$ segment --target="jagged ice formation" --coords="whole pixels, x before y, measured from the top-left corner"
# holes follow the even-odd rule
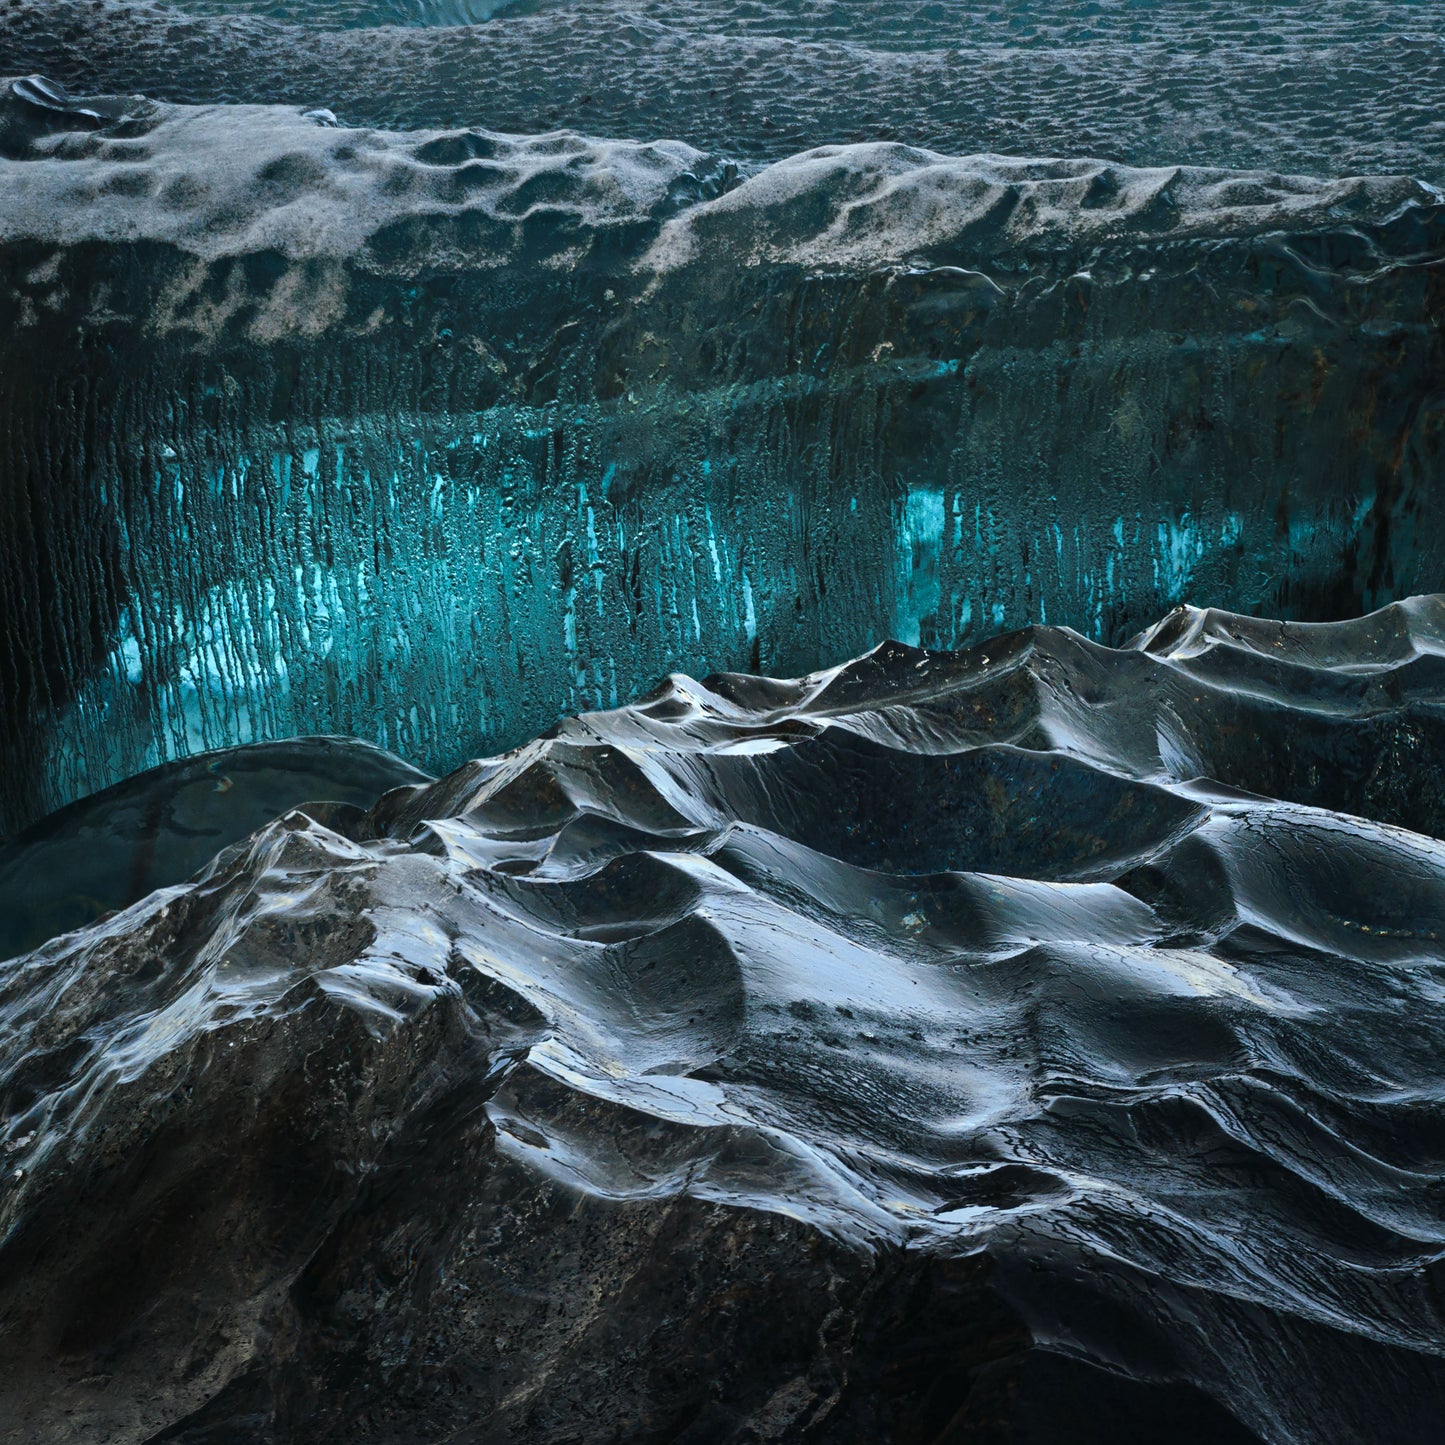
[[[30,1445],[263,1445],[297,1441],[863,1445],[1387,1445],[1437,1439],[1445,1412],[1445,1087],[1440,1083],[1445,800],[1445,7],[1436,0],[945,0],[0,0],[0,776],[0,1439]]]
[[[1430,1440],[1445,1409],[1440,940],[1445,933],[1444,604],[1433,597],[1340,625],[1294,625],[1182,609],[1122,651],[1039,627],[954,655],[888,644],[851,665],[798,680],[675,677],[633,708],[581,717],[521,749],[359,805],[296,809],[127,910],[0,966],[0,1415],[14,1439],[200,1442],[781,1440],[846,1442],[1174,1440],[1222,1445]],[[176,763],[146,785],[157,800],[174,795]],[[298,743],[291,767],[336,768]],[[378,778],[376,759],[355,754],[357,784]]]

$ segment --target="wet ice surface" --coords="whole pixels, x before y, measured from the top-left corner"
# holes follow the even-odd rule
[[[1389,1445],[1437,1439],[1444,1410],[1445,603],[1445,558],[1444,9],[1439,3],[871,4],[800,0],[192,0],[0,0],[0,312],[0,834],[0,1080],[0,1438],[50,1442],[819,1441]]]
[[[1021,1438],[1071,1439],[1068,1411],[1109,1408],[1112,1429],[1191,1420],[1204,1440],[1426,1440],[1445,1400],[1441,1302],[1445,869],[1445,603],[1421,597],[1350,624],[1295,625],[1183,610],[1117,652],[1057,629],[1028,629],[957,654],[887,645],[847,666],[800,680],[676,677],[635,707],[582,716],[518,751],[389,794],[371,810],[293,810],[199,874],[0,970],[6,1161],[4,1304],[14,1411],[47,1390],[85,1427],[133,1440],[196,1411],[181,1440],[245,1418],[328,1440],[360,1409],[374,1438],[402,1440],[463,1425],[487,1398],[489,1439],[634,1439],[649,1419],[701,1409],[714,1438],[745,1438],[766,1419],[790,1438],[875,1439],[932,1416],[907,1381],[920,1370],[966,1426],[982,1429],[995,1375],[1016,1381]],[[927,1313],[972,1373],[930,1368],[909,1316],[942,1279],[972,1290],[963,1320]],[[810,1315],[818,1250],[834,1261],[829,1304],[854,1322],[790,1344]],[[661,1350],[680,1308],[694,1333],[671,1373],[637,1372],[617,1348]],[[781,1341],[764,1364],[707,1332],[761,1328]],[[658,1273],[640,1236],[664,1237],[687,1282]],[[903,1383],[869,1384],[864,1359],[897,1361]],[[748,1259],[792,1301],[775,1316]],[[154,1263],[138,1277],[112,1257],[123,1247]],[[902,1267],[915,1304],[888,1303]],[[158,1256],[153,1210],[171,1221]]]
[[[220,851],[298,804],[320,798],[337,808],[369,807],[383,792],[427,776],[387,753],[351,738],[307,738],[215,751],[140,774],[62,810],[0,845],[0,956],[12,956],[139,900],[159,887],[182,882]]]

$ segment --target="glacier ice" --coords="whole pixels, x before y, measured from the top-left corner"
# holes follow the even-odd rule
[[[1182,608],[1118,651],[1057,628],[1029,628],[954,654],[886,644],[850,664],[799,679],[674,677],[632,707],[568,720],[552,735],[434,782],[404,780],[372,808],[293,807],[198,872],[0,969],[0,1415],[29,1440],[313,1441],[442,1439],[622,1443],[659,1438],[804,1441],[1345,1442],[1431,1439],[1445,1402],[1440,1305],[1440,938],[1445,932],[1445,601],[1434,596],[1341,624],[1295,624]],[[226,759],[240,790],[323,774],[373,787],[378,759],[303,742]],[[99,831],[202,780],[182,761],[79,812]]]
[[[1442,574],[1442,201],[1428,184],[1399,178],[1323,180],[1219,170],[944,155],[891,143],[824,147],[766,166],[741,167],[680,143],[330,128],[282,107],[180,107],[135,98],[38,100],[32,82],[11,88],[0,131],[1,241],[13,263],[0,290],[7,524],[0,536],[0,593],[9,620],[0,816],[9,829],[148,766],[199,750],[302,733],[354,734],[439,773],[467,756],[515,744],[569,712],[624,703],[666,672],[744,667],[791,674],[855,654],[881,638],[951,647],[1033,619],[1116,641],[1184,600],[1297,617],[1340,616],[1434,584]]]
[[[1192,163],[1330,175],[1396,173],[1445,183],[1445,64],[1438,0],[1147,0],[522,0],[481,25],[357,24],[422,20],[479,0],[107,0],[10,0],[0,11],[0,73],[41,72],[77,91],[148,94],[191,103],[273,103],[330,108],[347,123],[411,129],[469,125],[531,135],[563,128],[612,137],[681,139],[737,159],[775,161],[825,143],[899,141],[954,155],[1099,156],[1134,165]]]
[[[1440,951],[1445,932],[1445,7],[1435,0],[0,0],[0,1440],[51,1445],[467,1441],[474,1445],[1120,1445],[1387,1445],[1435,1439],[1445,1414]]]

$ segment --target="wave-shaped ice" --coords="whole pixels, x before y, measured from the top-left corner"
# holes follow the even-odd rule
[[[274,253],[289,262],[358,260],[369,269],[416,275],[445,264],[473,271],[518,262],[575,267],[590,250],[626,245],[629,230],[652,224],[721,183],[724,165],[684,144],[601,140],[562,132],[538,136],[509,136],[483,131],[397,133],[333,128],[323,118],[280,107],[178,107],[113,97],[72,97],[38,77],[13,81],[0,135],[0,183],[10,200],[0,221],[0,243],[38,242],[79,248],[91,243],[165,244],[203,260]],[[288,328],[314,331],[334,318],[315,310]],[[89,122],[97,107],[109,108],[116,123],[94,130]],[[163,327],[168,315],[162,305],[146,324]]]
[[[1320,178],[1175,166],[1139,170],[1096,160],[1024,159],[993,155],[950,157],[890,142],[813,149],[763,168],[729,192],[670,221],[643,264],[664,272],[694,261],[701,268],[726,255],[732,263],[875,269],[905,261],[921,266],[990,260],[1026,261],[1032,249],[1073,247],[1084,257],[1093,248],[1109,242],[1170,243],[1202,237],[1243,236],[1381,219],[1408,207],[1438,205],[1445,197],[1436,188],[1411,178]]]
[[[483,1430],[479,1438],[624,1440],[727,1399],[717,1438],[896,1439],[931,1412],[1069,1438],[1079,1411],[1101,1411],[1132,1439],[1191,1418],[1210,1440],[1385,1441],[1429,1438],[1445,1397],[1445,1324],[1440,1313],[1440,939],[1445,936],[1444,602],[1437,596],[1345,624],[1301,626],[1185,609],[1118,652],[1042,627],[950,655],[889,644],[846,666],[798,680],[676,677],[634,708],[580,717],[516,752],[392,792],[371,809],[293,810],[182,883],[0,968],[4,1410],[29,1438],[178,1439],[330,1439],[363,1412],[382,1441]]]
[[[1420,596],[1345,623],[1282,621],[1361,613],[1445,576],[1444,46],[1432,5],[790,0],[4,0],[1,18],[0,277],[0,831],[80,797],[0,850],[0,1436],[17,1441],[224,1442],[1044,1441],[1382,1445],[1435,1439],[1445,1416],[1445,1098],[1440,1087],[1445,921],[1445,599]]]

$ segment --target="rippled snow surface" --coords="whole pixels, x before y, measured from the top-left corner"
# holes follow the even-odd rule
[[[140,91],[172,100],[278,102],[329,107],[350,123],[477,125],[522,133],[569,127],[600,135],[682,139],[740,157],[780,158],[818,144],[884,139],[923,145],[956,155],[990,150],[1029,156],[1102,156],[1134,164],[1190,162],[1323,173],[1408,172],[1441,182],[1445,134],[1438,98],[1445,85],[1445,48],[1439,0],[1326,0],[1313,4],[1212,0],[985,3],[968,0],[533,0],[500,8],[490,0],[210,0],[171,7],[134,0],[10,0],[0,11],[0,63],[14,73],[36,70],[80,89]]]

